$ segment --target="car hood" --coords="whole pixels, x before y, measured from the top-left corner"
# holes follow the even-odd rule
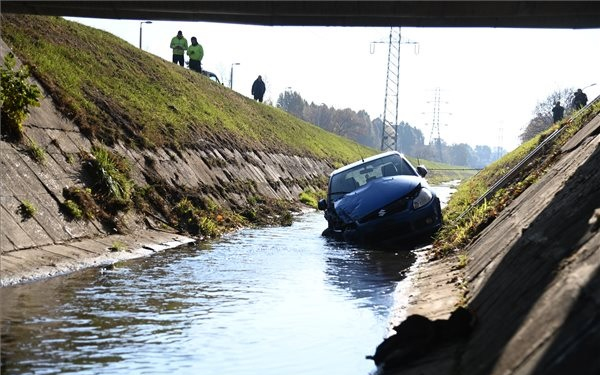
[[[340,218],[346,223],[354,222],[374,211],[383,207],[405,196],[423,182],[422,178],[415,176],[409,176],[402,175],[398,176],[384,177],[372,181],[345,196],[334,203],[335,210]]]

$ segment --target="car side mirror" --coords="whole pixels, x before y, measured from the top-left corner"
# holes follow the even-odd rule
[[[418,173],[421,177],[425,177],[426,176],[428,172],[427,168],[423,165],[420,165],[416,168]]]
[[[327,208],[327,203],[326,199],[322,199],[318,201],[318,206],[317,206],[319,210],[326,210]]]

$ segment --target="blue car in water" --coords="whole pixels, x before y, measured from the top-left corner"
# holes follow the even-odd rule
[[[395,151],[389,151],[353,163],[336,170],[330,174],[327,197],[318,202],[318,208],[323,211],[329,227],[323,232],[323,236],[329,236],[352,242],[367,243],[376,243],[381,242],[403,244],[428,241],[438,231],[442,224],[441,208],[439,199],[424,178],[428,170],[423,166],[414,167],[404,155]]]

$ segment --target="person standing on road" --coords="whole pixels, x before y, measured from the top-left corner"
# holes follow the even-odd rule
[[[172,59],[173,63],[177,63],[183,67],[184,65],[184,53],[188,47],[187,39],[183,37],[182,31],[178,31],[177,36],[173,37],[170,44],[170,48],[172,48],[173,52],[173,57]]]
[[[578,89],[574,94],[573,105],[574,109],[578,110],[584,107],[587,103],[587,96],[586,94],[582,92],[582,89]]]
[[[251,92],[254,98],[254,100],[256,100],[262,103],[264,94],[266,90],[266,88],[265,84],[262,80],[262,77],[259,75],[257,79],[253,83]]]
[[[196,37],[191,37],[191,44],[187,50],[187,54],[189,57],[189,68],[199,73],[202,73],[201,63],[204,53],[203,48],[197,41]]]
[[[555,123],[563,119],[564,111],[564,107],[561,106],[559,101],[557,101],[552,109],[553,117],[553,122]]]

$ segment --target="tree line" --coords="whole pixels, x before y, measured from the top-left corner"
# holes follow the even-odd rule
[[[336,109],[323,104],[308,103],[300,94],[294,91],[285,91],[279,95],[276,106],[296,117],[313,124],[323,129],[355,141],[360,144],[380,150],[383,125],[383,121],[379,118],[372,120],[366,111],[362,110],[357,112],[351,109]],[[421,130],[405,122],[400,122],[397,126],[397,149],[408,156],[460,166],[479,169],[491,163],[507,152],[502,148],[493,149],[486,145],[478,145],[473,148],[465,143],[448,145],[443,139],[435,140],[429,144],[425,144],[425,138]]]

